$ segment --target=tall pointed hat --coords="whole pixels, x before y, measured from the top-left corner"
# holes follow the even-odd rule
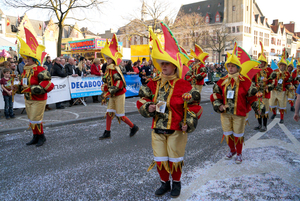
[[[26,43],[23,39],[18,36],[17,37],[20,43],[20,52],[19,50],[20,55],[24,58],[30,57],[34,59],[38,65],[41,65],[47,53],[45,51],[44,53],[45,47],[44,45],[39,45],[38,42],[32,33],[26,28],[24,28],[25,31]]]
[[[107,57],[109,57],[114,60],[115,64],[118,65],[121,63],[123,55],[119,52],[118,47],[118,42],[116,34],[113,34],[113,35],[112,39],[110,43],[109,43],[107,38],[106,41],[105,45],[103,49],[101,49],[102,57],[106,60]]]
[[[191,49],[191,56],[195,58],[196,59],[200,60],[201,63],[205,64],[205,60],[209,57],[209,54],[203,51],[201,47],[196,44],[195,45],[195,51]]]
[[[279,64],[277,64],[279,68],[280,64],[285,64],[287,68],[286,54],[286,50],[284,47],[281,59],[278,63]]]
[[[162,71],[161,68],[161,63],[164,62],[169,62],[175,65],[177,68],[178,77],[180,78],[182,77],[182,73],[183,65],[181,58],[183,55],[181,54],[184,54],[181,50],[176,39],[169,28],[168,29],[167,25],[162,22],[161,21],[161,25],[165,40],[165,43],[164,50],[157,36],[150,27],[150,30],[149,28],[150,35],[153,41],[153,44],[151,56],[152,57],[154,66],[160,71]]]
[[[267,61],[266,55],[264,53],[264,48],[262,43],[260,40],[261,52],[259,55],[258,61],[263,62],[261,61],[266,62],[266,66],[268,62]]]
[[[234,48],[232,53],[231,55],[228,51],[227,54],[227,61],[225,63],[225,67],[228,72],[227,64],[232,63],[236,65],[239,69],[240,70],[241,70],[241,66],[242,66],[240,61],[236,54],[237,48],[237,43],[235,42]]]
[[[288,62],[288,66],[292,66],[294,69],[294,59],[293,58],[294,54],[291,59],[291,61],[286,61]]]

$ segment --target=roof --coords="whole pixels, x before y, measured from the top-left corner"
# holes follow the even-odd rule
[[[180,15],[184,14],[188,14],[195,13],[199,14],[204,17],[205,16],[208,14],[210,17],[210,23],[215,23],[215,17],[218,11],[221,16],[221,22],[223,21],[224,5],[224,0],[207,0],[205,1],[197,2],[195,3],[182,5],[176,18],[180,17]]]
[[[39,20],[29,19],[31,24],[34,29],[34,30],[38,36],[42,36],[43,32],[43,30],[38,28],[41,26],[43,26],[44,21]],[[11,25],[13,25],[17,28],[19,26],[18,21],[18,17],[12,16],[6,16],[6,19],[9,19],[10,22],[10,28],[6,29],[6,33],[16,33],[12,30],[12,26]],[[21,16],[20,18],[20,22],[21,24],[24,16]]]

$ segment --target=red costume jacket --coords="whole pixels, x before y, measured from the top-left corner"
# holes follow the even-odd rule
[[[104,97],[106,97],[110,95],[113,97],[114,96],[118,96],[124,94],[126,91],[126,83],[122,73],[119,67],[114,65],[115,64],[109,64],[111,65],[107,66],[105,76],[104,74],[103,80],[104,84],[102,86],[102,90],[105,94],[104,93]]]
[[[146,86],[142,86],[139,92],[141,99],[137,101],[137,107],[142,116],[147,117],[153,117],[152,128],[161,129],[177,130],[181,130],[181,124],[183,120],[184,114],[184,102],[181,96],[185,93],[189,93],[192,95],[192,99],[188,102],[188,106],[187,121],[188,128],[187,132],[191,132],[195,129],[197,125],[197,121],[200,117],[202,113],[203,107],[199,106],[200,98],[200,93],[196,89],[192,89],[190,83],[182,79],[176,78],[165,83],[162,83],[162,78],[159,76],[150,81]],[[166,108],[164,113],[155,112],[149,113],[148,110],[149,105],[153,104],[157,104],[160,100],[166,102]]]
[[[205,67],[203,63],[197,62],[198,63],[194,63],[192,67],[187,73],[185,77],[185,79],[193,85],[204,85],[204,79],[207,75],[207,72]]]
[[[20,77],[21,85],[19,85],[19,89],[18,89],[17,93],[23,93],[26,100],[39,100],[37,101],[43,100],[47,100],[47,93],[51,91],[54,87],[54,85],[51,81],[51,76],[49,72],[42,67],[41,66],[33,65],[33,67],[24,66],[24,70]],[[23,86],[25,80],[27,80],[27,86]]]
[[[275,74],[276,72],[277,85],[274,90],[279,91],[286,91],[286,90],[291,88],[292,86],[292,78],[290,78],[290,74],[286,71],[283,72],[279,69],[274,70]]]
[[[249,112],[249,108],[252,106],[253,110],[257,112],[258,108],[265,110],[264,105],[260,105],[256,96],[257,90],[254,83],[252,83],[249,79],[244,76],[239,74],[238,76],[232,77],[228,75],[222,78],[215,84],[213,89],[213,93],[210,97],[210,99],[216,112],[221,113],[226,112],[224,111],[220,112],[219,107],[223,105],[227,106],[226,113],[228,113],[240,116],[245,116]]]
[[[297,89],[299,85],[300,81],[300,69],[297,69],[292,72],[292,76],[293,80],[292,83],[295,87]]]
[[[276,74],[271,68],[267,67],[265,67],[253,77],[253,82],[255,82],[255,84],[259,92],[260,92],[264,95],[261,97],[265,98],[270,99],[271,93],[271,92],[276,86],[277,82],[276,78]],[[265,89],[266,85],[269,88]]]

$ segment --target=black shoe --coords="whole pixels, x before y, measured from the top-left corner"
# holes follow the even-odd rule
[[[267,126],[263,126],[260,130],[260,132],[266,132],[267,130]]]
[[[43,134],[39,135],[38,136],[38,141],[36,145],[36,147],[42,146],[46,140],[45,135]]]
[[[10,118],[15,118],[15,115],[11,115]]]
[[[282,124],[284,123],[284,120],[282,119],[280,119],[279,123]]]
[[[274,119],[276,116],[276,114],[273,114],[271,117],[271,119]]]
[[[6,118],[7,120],[11,118],[9,117],[8,115]]]
[[[56,109],[65,109],[65,107],[63,106],[59,106],[61,107],[56,107]]]
[[[28,145],[32,145],[38,143],[38,138],[39,140],[38,135],[33,135],[33,139],[29,142],[25,144]]]
[[[255,130],[259,130],[263,127],[262,126],[260,123],[258,126],[253,129]]]
[[[131,130],[130,133],[130,137],[133,137],[139,129],[139,127],[134,124],[134,126],[129,130]]]
[[[111,131],[109,131],[105,130],[102,136],[99,137],[99,140],[107,139],[111,138],[111,134],[110,136]]]
[[[295,112],[295,109],[293,105],[291,108],[292,113],[293,112]]]
[[[161,185],[160,188],[158,188],[155,192],[155,196],[159,197],[164,195],[166,193],[170,191],[171,190],[170,181],[165,182],[161,181]]]
[[[180,182],[173,181],[172,184],[171,196],[172,198],[176,198],[180,195],[181,189],[181,182],[179,181]]]

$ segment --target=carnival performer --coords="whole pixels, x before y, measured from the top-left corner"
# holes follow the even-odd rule
[[[293,75],[294,67],[294,61],[292,56],[290,63],[287,59],[288,66],[287,71],[290,75],[290,79],[291,83],[294,87],[295,89],[292,90],[287,90],[287,95],[288,101],[291,106],[291,111],[293,112],[295,111],[294,104],[295,96],[295,92],[296,88],[295,88],[294,83],[294,79],[296,78],[292,77],[296,75],[294,73]]]
[[[153,117],[152,129],[152,144],[154,159],[148,170],[152,169],[156,165],[161,181],[161,186],[155,192],[155,196],[161,196],[171,190],[171,197],[179,197],[181,189],[181,178],[184,154],[188,136],[185,132],[189,133],[194,131],[197,125],[197,122],[202,113],[202,108],[199,104],[200,100],[200,94],[198,90],[191,87],[190,83],[182,79],[182,65],[180,57],[181,51],[172,33],[164,23],[160,23],[164,34],[165,44],[164,49],[156,35],[150,28],[151,37],[153,40],[153,47],[151,56],[155,67],[162,73],[151,81],[146,85],[141,87],[139,93],[141,99],[137,101],[137,107],[141,115],[145,117]],[[171,189],[170,175],[172,176],[172,187]]]
[[[297,68],[293,71],[292,76],[293,79],[292,84],[293,84],[295,88],[295,92],[297,90],[300,83],[300,58],[298,58],[297,62],[297,66],[296,66]]]
[[[46,104],[47,100],[47,93],[51,91],[54,87],[54,85],[51,81],[51,76],[49,72],[44,68],[40,66],[46,54],[45,50],[45,46],[39,45],[36,39],[32,33],[25,27],[26,44],[22,38],[18,37],[21,46],[19,51],[22,57],[27,60],[23,73],[20,76],[20,85],[16,85],[16,93],[20,93],[24,94],[25,102],[25,107],[26,111],[33,134],[33,139],[26,145],[32,145],[36,144],[37,147],[42,146],[46,140],[43,129],[43,125],[42,122],[44,114]]]
[[[290,75],[287,71],[287,64],[286,57],[285,48],[284,48],[281,59],[277,64],[279,68],[273,71],[276,73],[277,85],[274,90],[272,90],[269,105],[270,103],[270,108],[274,114],[271,116],[271,120],[275,118],[277,113],[277,103],[280,113],[280,122],[278,123],[284,123],[284,112],[286,111],[287,97],[287,90],[294,90],[294,86],[291,84],[291,80]]]
[[[269,109],[269,100],[271,95],[271,91],[275,88],[276,84],[276,74],[271,68],[267,66],[268,62],[266,57],[264,53],[264,50],[262,42],[260,40],[261,52],[258,59],[259,63],[260,62],[259,66],[262,70],[255,75],[253,79],[257,88],[258,91],[256,95],[259,99],[259,101],[262,101],[265,106],[266,110],[264,116],[259,115],[255,115],[258,121],[258,126],[253,129],[255,130],[260,130],[258,131],[263,132],[267,131],[267,123],[269,116],[268,117]]]
[[[103,82],[102,89],[103,93],[100,95],[104,104],[108,101],[106,116],[106,129],[103,134],[103,135],[99,137],[99,140],[107,139],[111,137],[111,125],[112,119],[116,116],[119,122],[123,121],[130,126],[130,137],[134,136],[139,129],[139,127],[132,123],[129,118],[125,116],[125,101],[126,83],[123,75],[120,69],[119,65],[122,60],[122,54],[118,50],[118,43],[117,36],[114,34],[110,43],[106,39],[106,43],[104,47],[101,51],[102,55],[105,59],[107,63],[106,72],[103,78]]]
[[[185,80],[189,81],[194,88],[195,88],[201,93],[204,83],[204,79],[207,75],[207,71],[204,64],[205,64],[205,60],[209,57],[208,53],[204,52],[203,51],[201,47],[196,44],[195,45],[195,51],[191,50],[191,54],[190,54],[195,60],[195,61],[192,65],[191,69],[189,71],[185,76]]]
[[[244,140],[244,133],[245,127],[246,115],[249,111],[249,106],[251,106],[255,113],[261,115],[265,115],[260,112],[266,110],[263,104],[259,102],[256,96],[257,90],[254,83],[252,83],[250,78],[245,74],[239,73],[242,71],[242,67],[248,68],[249,72],[255,66],[260,63],[252,60],[254,62],[245,62],[243,67],[238,57],[235,54],[237,46],[236,42],[232,55],[229,53],[227,53],[227,60],[225,64],[225,67],[229,74],[222,78],[214,85],[213,89],[213,93],[210,97],[213,107],[216,112],[221,114],[221,119],[223,131],[223,136],[222,140],[225,138],[229,146],[230,150],[224,159],[232,159],[235,154],[237,154],[235,161],[238,164],[242,163],[242,148]]]

